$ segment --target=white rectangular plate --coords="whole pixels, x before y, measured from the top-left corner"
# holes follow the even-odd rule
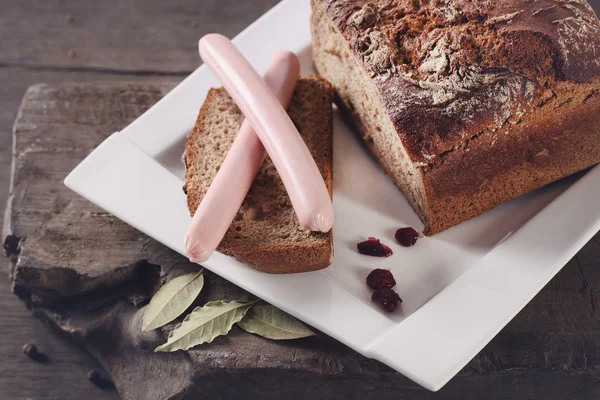
[[[422,225],[404,198],[369,156],[336,114],[334,140],[334,202],[336,217],[334,229],[335,259],[330,267],[322,271],[293,275],[278,276],[261,273],[218,253],[205,263],[205,267],[326,333],[368,357],[380,360],[430,390],[438,390],[446,383],[500,331],[600,228],[599,168],[536,191],[433,237],[420,240],[415,247],[406,249],[395,244],[394,233],[397,228],[411,226],[421,230]],[[199,108],[209,88],[219,84],[206,67],[200,67],[151,109],[125,129],[112,135],[86,158],[64,181],[68,187],[153,238],[182,254],[184,234],[190,220],[182,187],[184,171],[181,161],[186,135],[191,131]],[[259,71],[263,71],[271,55],[282,48],[293,51],[300,55],[304,72],[313,72],[310,56],[309,0],[288,0],[281,3],[237,37],[234,42]],[[385,314],[370,301],[371,291],[365,286],[365,277],[372,268],[390,268],[398,281],[397,290],[405,302],[394,314]],[[384,260],[357,254],[355,245],[368,236],[376,236],[393,248],[394,255]]]

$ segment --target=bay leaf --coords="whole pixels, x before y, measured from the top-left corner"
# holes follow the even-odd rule
[[[248,332],[260,335],[268,339],[281,340],[297,339],[317,335],[312,331],[303,323],[297,319],[275,307],[269,304],[257,304],[252,307],[238,324],[243,329]]]
[[[255,302],[253,301],[212,301],[201,307],[197,307],[189,314],[185,318],[182,323],[173,330],[166,343],[156,348],[155,352],[171,352],[179,350],[186,350],[192,347],[205,343],[210,343],[216,337],[227,334],[235,323],[240,321]]]
[[[203,269],[196,273],[190,273],[179,276],[169,281],[158,290],[149,303],[144,312],[142,326],[142,330],[146,332],[161,327],[172,321],[182,314],[193,302],[202,290],[204,284]]]

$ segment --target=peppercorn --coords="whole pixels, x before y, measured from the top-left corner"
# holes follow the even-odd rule
[[[23,345],[22,350],[24,355],[25,355],[32,360],[35,361],[43,363],[49,362],[49,361],[48,357],[44,354],[38,351],[38,349],[36,345],[32,343],[28,343]]]
[[[23,345],[22,350],[25,355],[30,358],[35,358],[39,353],[36,345],[32,343],[28,343]]]

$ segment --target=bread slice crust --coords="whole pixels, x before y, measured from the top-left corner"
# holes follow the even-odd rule
[[[281,274],[307,272],[325,268],[331,264],[333,257],[333,242],[332,231],[325,233],[310,232],[300,226],[284,186],[271,160],[267,157],[236,216],[217,250],[257,269],[268,273]],[[194,128],[188,137],[184,157],[186,176],[184,188],[190,213],[194,213],[215,176],[244,120],[242,113],[228,94],[223,88],[212,88],[201,108]],[[333,88],[326,80],[314,75],[302,75],[299,80],[288,109],[288,114],[296,126],[311,152],[323,177],[330,194],[332,194],[332,161],[333,127],[332,116]]]

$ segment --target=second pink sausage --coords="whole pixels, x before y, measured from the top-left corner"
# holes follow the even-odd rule
[[[216,34],[208,34],[199,41],[199,51],[203,60],[218,78],[234,100],[246,118],[251,124],[274,164],[284,184],[301,225],[312,231],[328,232],[332,227],[334,218],[333,205],[327,188],[313,157],[287,113],[262,79],[249,63],[226,37]]]

